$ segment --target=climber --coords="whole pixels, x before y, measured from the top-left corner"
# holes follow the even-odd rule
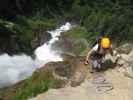
[[[102,66],[101,66],[103,62],[103,59],[107,53],[109,53],[113,56],[112,44],[111,43],[110,39],[107,37],[100,37],[98,41],[93,47],[87,54],[85,61],[85,65],[86,64],[90,63],[91,64],[90,68],[90,72],[92,73],[96,71],[96,69],[101,69]]]

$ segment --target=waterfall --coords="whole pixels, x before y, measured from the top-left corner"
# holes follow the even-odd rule
[[[34,60],[31,57],[24,54],[18,55],[9,56],[9,55],[5,53],[5,54],[0,55],[0,74],[1,72],[0,79],[0,88],[7,86],[9,86],[18,82],[25,79],[30,76],[31,76],[34,71],[38,68],[49,62],[54,61],[52,62],[61,61],[63,60],[62,57],[53,50],[51,48],[52,44],[60,39],[59,38],[59,37],[62,32],[66,32],[67,31],[72,27],[70,23],[67,22],[66,24],[54,30],[48,31],[51,34],[52,38],[46,43],[45,43],[37,48],[34,53],[35,53],[36,57]]]

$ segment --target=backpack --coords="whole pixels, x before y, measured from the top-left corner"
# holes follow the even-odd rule
[[[96,44],[100,44],[100,42],[102,38],[102,36],[98,37],[97,37],[94,43],[93,43],[91,48],[93,48]]]
[[[104,37],[105,36],[105,32],[101,32],[101,34],[100,32],[98,37],[96,37],[95,41],[92,45],[92,49],[96,44],[99,44],[103,36]],[[97,33],[98,33],[98,32],[97,31]]]

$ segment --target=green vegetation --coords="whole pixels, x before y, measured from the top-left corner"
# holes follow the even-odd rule
[[[49,20],[43,19],[41,20],[37,19],[39,20],[35,20],[32,18],[27,18],[23,16],[21,17],[20,15],[15,23],[15,25],[13,29],[15,29],[12,31],[14,31],[19,39],[19,41],[18,41],[20,44],[22,48],[20,49],[23,50],[27,50],[28,48],[30,49],[29,52],[30,52],[32,51],[31,42],[33,40],[38,36],[41,34],[42,34],[49,29],[50,29],[56,26],[56,21],[54,20]]]
[[[25,83],[16,91],[16,95],[12,98],[15,98],[12,100],[26,100],[28,96],[29,97],[36,96],[36,94],[38,94],[46,91],[50,88],[54,88],[58,85],[61,85],[61,82],[54,79],[50,73],[49,72],[41,73],[41,75],[39,71],[38,73],[35,73],[31,78],[27,79]]]
[[[14,88],[14,86],[8,89],[3,89],[3,91],[1,90],[0,94],[0,98],[2,98],[6,100],[27,100],[27,98],[35,96],[38,94],[46,91],[50,88],[58,88],[62,86],[63,82],[54,78],[51,72],[52,71],[46,70],[40,70],[38,71],[37,71],[29,78],[16,85]]]
[[[131,41],[132,43],[133,37],[133,23],[132,25],[133,19],[132,20],[133,14],[133,10],[132,8],[133,2],[130,0],[123,1],[119,0],[88,0],[90,1],[84,0],[65,0],[61,1],[57,0],[40,0],[36,1],[30,0],[29,1],[25,0],[13,0],[12,2],[9,0],[5,0],[8,2],[1,2],[0,13],[3,16],[0,16],[2,22],[9,22],[11,24],[7,26],[10,31],[11,34],[12,32],[16,34],[16,41],[14,42],[17,42],[19,47],[18,51],[21,51],[30,53],[33,49],[31,43],[31,42],[34,38],[35,40],[34,33],[39,33],[35,31],[38,30],[43,29],[43,31],[45,31],[50,27],[54,27],[63,22],[68,21],[72,21],[77,22],[79,26],[74,31],[70,32],[71,36],[76,37],[83,37],[88,38],[86,39],[90,41],[90,40],[94,41],[95,38],[99,35],[104,32],[105,33],[118,43],[120,43],[124,41]],[[1,23],[2,26],[0,26],[3,29],[2,24],[6,25],[4,24],[6,23]]]
[[[22,52],[26,53],[31,54],[34,49],[32,45],[32,41],[36,39],[37,37],[48,29],[52,29],[67,21],[77,23],[77,27],[76,27],[69,31],[63,34],[73,40],[72,41],[77,41],[72,44],[70,40],[67,45],[69,50],[74,52],[77,55],[83,52],[85,48],[85,45],[76,40],[80,40],[81,38],[86,39],[89,43],[90,41],[94,42],[97,36],[98,36],[102,33],[104,33],[112,38],[117,43],[123,43],[129,41],[133,42],[133,2],[130,0],[36,0],[38,1],[32,0],[5,0],[6,2],[1,1],[0,4],[0,42],[1,48],[5,48],[3,51],[6,52],[6,48],[10,50],[10,45],[12,45],[16,52]],[[14,97],[15,100],[24,100],[30,96],[34,96],[37,94],[47,90],[52,87],[58,84],[58,81],[53,79],[47,71],[43,73],[36,73],[31,77],[21,84],[20,85],[19,89],[15,90],[15,93],[11,93]],[[37,77],[35,79],[32,77]]]
[[[71,38],[88,38],[86,37],[88,33],[86,29],[86,28],[78,26],[76,26],[76,27],[69,31],[64,33],[63,35],[68,36]]]
[[[75,2],[73,4],[71,12],[65,16],[70,16],[75,20],[79,22],[82,27],[85,27],[88,33],[88,36],[86,37],[89,37],[89,34],[91,37],[95,36],[95,33],[98,32],[100,33],[103,32],[110,36],[113,40],[120,40],[116,42],[121,42],[126,40],[131,41],[132,41],[131,37],[133,33],[132,32],[132,25],[133,27],[132,20],[133,22],[132,17],[133,13],[132,12],[132,2],[129,0],[125,1],[115,0],[116,1],[108,0],[97,0],[93,1],[79,0],[74,0]],[[91,33],[94,35],[90,35]],[[66,17],[68,18],[70,17]]]
[[[22,16],[18,16],[15,22],[8,21],[2,20],[0,20],[0,27],[1,31],[0,29],[1,36],[3,36],[3,38],[10,36],[9,37],[11,38],[8,38],[10,42],[11,39],[11,43],[13,39],[14,41],[12,42],[16,43],[12,45],[18,45],[18,46],[13,48],[17,49],[16,52],[24,52],[28,54],[31,54],[34,48],[32,46],[32,41],[36,38],[42,34],[47,33],[45,32],[49,29],[51,29],[57,26],[56,24],[57,24],[56,20],[52,19],[34,19],[34,17],[28,17]],[[6,32],[6,36],[5,34]]]

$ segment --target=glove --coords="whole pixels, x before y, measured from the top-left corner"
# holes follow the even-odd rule
[[[89,64],[89,60],[87,60],[83,63],[86,65]]]

